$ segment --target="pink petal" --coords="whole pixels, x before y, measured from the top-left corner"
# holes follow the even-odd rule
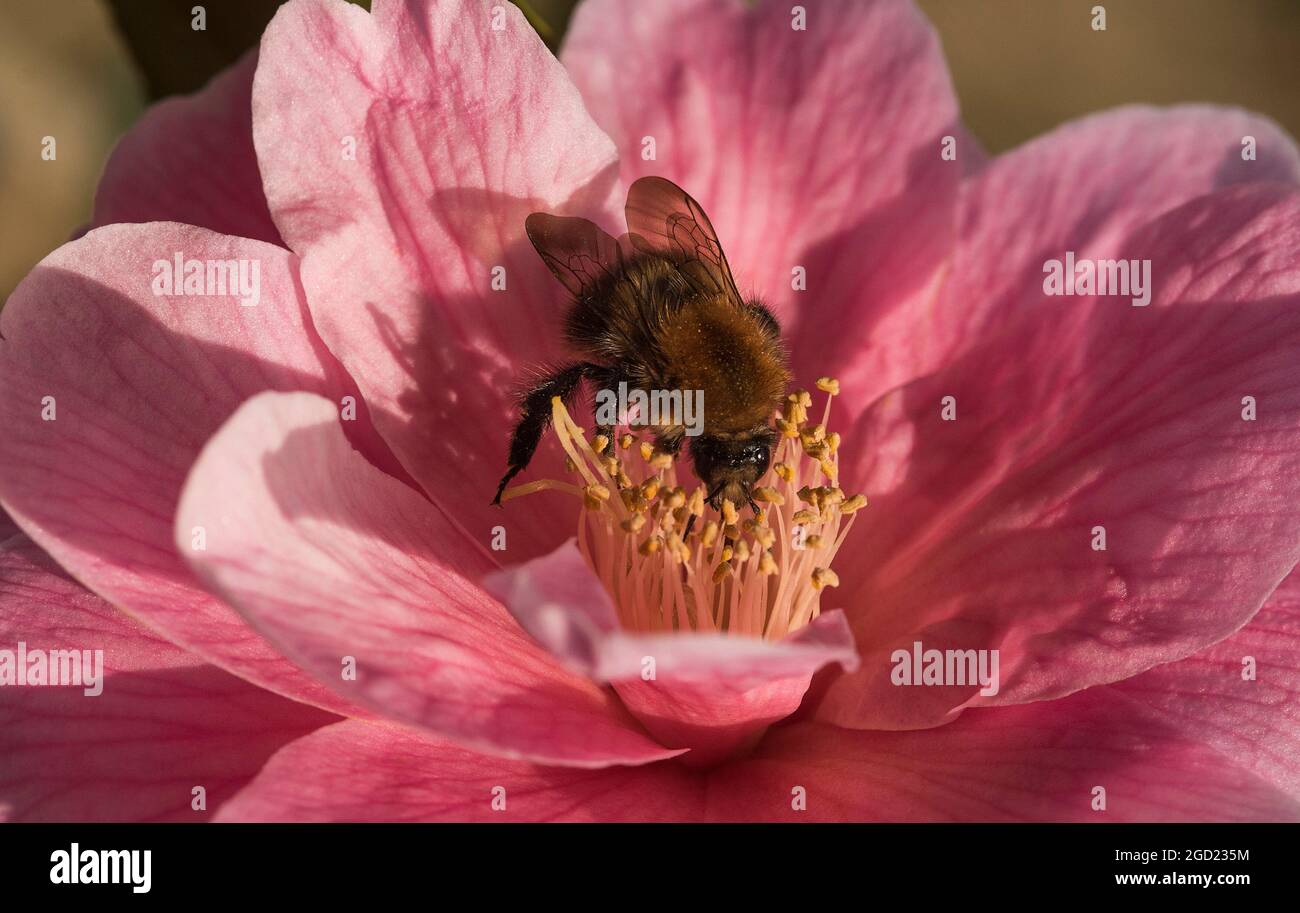
[[[676,754],[650,741],[625,720],[611,695],[563,669],[526,637],[500,606],[472,582],[494,566],[481,546],[468,539],[420,496],[360,458],[339,431],[334,404],[312,394],[264,394],[243,405],[201,453],[183,493],[177,518],[177,542],[199,574],[275,645],[344,697],[393,719],[418,724],[484,750],[577,766],[646,762]],[[189,549],[191,528],[207,529],[206,550]],[[350,662],[356,677],[345,677]]]
[[[4,545],[11,538],[22,535],[21,530],[8,514],[2,509],[0,509],[0,545]]]
[[[0,428],[0,502],[29,535],[89,588],[203,659],[283,695],[344,710],[338,700],[280,656],[227,607],[202,590],[173,547],[173,518],[181,484],[202,445],[240,401],[261,390],[279,388],[316,390],[336,398],[347,390],[346,380],[310,328],[290,253],[274,246],[172,223],[108,225],[60,248],[41,262],[10,297],[0,319]],[[260,301],[244,308],[236,297],[154,296],[152,263],[178,253],[197,260],[247,259],[259,264]],[[52,402],[55,421],[41,418]]]
[[[163,640],[75,583],[24,536],[0,545],[0,650],[16,651],[21,640],[28,650],[103,650],[102,693],[87,697],[84,687],[7,686],[0,689],[0,821],[202,821],[248,781],[279,747],[338,717],[280,698],[227,674]],[[199,785],[206,791],[206,810],[194,810],[192,790]]]
[[[960,235],[949,278],[935,307],[936,320],[927,325],[928,346],[940,357],[1002,327],[1007,318],[1041,306],[1044,261],[1072,249],[1079,258],[1101,259],[1128,256],[1123,244],[1135,229],[1198,196],[1233,185],[1254,182],[1300,182],[1300,154],[1293,140],[1271,120],[1245,111],[1201,105],[1186,105],[1165,109],[1137,106],[1120,108],[1073,121],[998,158],[963,188]],[[1243,140],[1248,135],[1257,140],[1256,160],[1242,160]]]
[[[1059,700],[1005,708],[973,709],[952,724],[936,729],[908,732],[855,732],[813,722],[773,729],[754,755],[714,772],[709,789],[710,815],[717,820],[764,821],[1025,821],[1123,822],[1142,821],[1300,821],[1300,800],[1250,771],[1250,761],[1222,755],[1194,733],[1168,727],[1154,714],[1106,687]],[[792,809],[793,789],[803,787],[807,810]],[[1105,810],[1093,810],[1096,787],[1105,789]]]
[[[373,16],[351,4],[296,0],[283,6],[265,33],[254,89],[254,135],[272,213],[288,245],[303,257],[303,281],[320,334],[360,383],[381,431],[407,469],[471,536],[486,544],[495,525],[507,525],[513,550],[532,555],[562,538],[546,517],[533,510],[491,510],[488,505],[504,465],[515,402],[510,390],[526,363],[559,357],[562,287],[552,278],[522,232],[529,212],[562,210],[592,215],[613,204],[614,149],[589,117],[563,69],[512,4],[453,0],[436,4],[375,0]],[[538,460],[538,478],[558,469],[557,457]],[[494,267],[504,267],[505,291],[492,290]],[[355,160],[344,156],[355,139]]]
[[[1124,256],[1151,260],[1155,291],[1150,307],[1132,307],[1127,297],[1043,299],[1032,313],[939,372],[878,401],[849,439],[867,459],[859,483],[874,500],[859,521],[842,577],[850,603],[863,669],[832,684],[819,716],[845,726],[901,728],[936,724],[960,705],[1038,700],[1125,678],[1221,641],[1247,621],[1300,555],[1300,460],[1294,420],[1300,409],[1300,196],[1279,185],[1257,185],[1205,196],[1161,218],[1121,247]],[[976,687],[893,687],[891,654],[918,641],[930,649],[1000,649],[1001,687],[995,696],[977,696]],[[941,420],[941,399],[956,397],[957,420]],[[1258,420],[1242,421],[1244,396],[1257,398]],[[1097,525],[1106,528],[1106,550],[1093,550]]]
[[[175,221],[200,226],[217,232],[281,244],[266,203],[252,141],[251,88],[258,55],[254,48],[193,96],[167,98],[151,107],[120,140],[108,160],[96,194],[92,228],[119,222]]]
[[[730,0],[589,0],[578,7],[569,30],[562,57],[594,117],[618,146],[624,183],[649,174],[673,179],[703,204],[721,240],[743,293],[756,292],[772,303],[787,326],[796,375],[805,384],[850,362],[851,356],[883,347],[869,328],[893,310],[920,308],[952,242],[954,202],[962,173],[980,162],[982,154],[959,127],[957,104],[938,40],[928,23],[909,2],[826,2],[806,5],[806,29],[795,30],[791,3]],[[943,136],[959,140],[956,161],[941,158]],[[792,269],[807,269],[807,291],[792,291]],[[654,140],[654,159],[645,158],[647,137]]]
[[[851,632],[842,612],[827,612],[789,638],[776,643],[748,637],[690,633],[647,634],[621,631],[614,605],[571,539],[551,554],[488,576],[485,583],[530,634],[571,668],[600,682],[611,682],[628,709],[665,745],[691,749],[687,763],[712,764],[757,739],[766,727],[797,710],[815,671],[834,662],[852,671],[857,664]]]
[[[1164,723],[1197,738],[1249,772],[1278,786],[1293,798],[1300,799],[1300,575],[1293,571],[1270,597],[1252,620],[1234,636],[1186,659],[1159,667],[1112,686],[1113,690],[1155,711]]]
[[[632,820],[687,820],[701,816],[706,809],[703,783],[681,769],[661,764],[588,770],[542,766],[478,754],[446,740],[393,726],[347,721],[325,728],[284,748],[264,769],[260,777],[220,810],[219,821],[369,821],[590,822]]]
[[[950,726],[917,732],[855,732],[813,722],[773,728],[753,755],[708,771],[690,770],[674,762],[588,771],[543,767],[476,754],[444,741],[387,726],[346,721],[322,729],[282,749],[251,784],[220,810],[221,821],[1074,821],[1083,822],[1300,820],[1300,801],[1250,771],[1251,757],[1227,757],[1205,744],[1196,733],[1168,725],[1160,716],[1111,688],[1099,688],[1056,701],[1005,708],[974,709]],[[1094,810],[1097,786],[1105,790],[1105,810]],[[493,798],[506,800],[504,809],[493,809]]]

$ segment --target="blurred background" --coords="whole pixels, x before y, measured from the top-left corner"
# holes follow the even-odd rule
[[[940,32],[967,124],[991,152],[1003,151],[1078,115],[1128,102],[1166,103],[1200,101],[1237,105],[1270,115],[1295,136],[1300,136],[1300,0],[916,0]],[[35,263],[89,219],[97,177],[113,144],[153,98],[194,90],[256,40],[279,0],[209,0],[207,32],[190,29],[191,9],[198,0],[0,0],[0,302]],[[534,24],[553,48],[559,43],[575,0],[520,0]],[[1095,33],[1090,26],[1093,5],[1106,7],[1107,31]],[[57,137],[57,161],[42,161],[41,140],[48,135]]]

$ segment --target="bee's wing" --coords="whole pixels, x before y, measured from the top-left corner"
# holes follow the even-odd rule
[[[622,271],[624,252],[618,241],[587,219],[576,217],[562,217],[540,212],[529,214],[525,222],[526,233],[537,251],[550,270],[573,295],[582,297],[608,276],[617,275]]]
[[[729,294],[738,304],[742,302],[717,235],[701,206],[681,188],[667,179],[652,176],[638,179],[629,188],[625,209],[629,232],[637,247],[670,259],[699,292]]]

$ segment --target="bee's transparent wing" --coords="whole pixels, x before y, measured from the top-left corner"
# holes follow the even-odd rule
[[[529,215],[525,222],[526,233],[537,251],[550,270],[575,297],[584,297],[608,277],[620,274],[623,268],[624,252],[618,241],[587,219],[576,217],[563,217],[537,212]]]
[[[681,188],[665,178],[652,176],[638,179],[629,188],[625,209],[629,232],[637,248],[669,258],[698,291],[729,294],[738,304],[742,302],[717,235],[701,206]]]

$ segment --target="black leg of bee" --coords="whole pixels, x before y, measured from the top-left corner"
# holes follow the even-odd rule
[[[551,419],[551,400],[557,396],[567,401],[584,378],[598,379],[604,377],[607,369],[602,366],[588,363],[578,363],[561,369],[542,380],[522,396],[520,406],[521,417],[512,434],[508,458],[509,468],[500,483],[492,504],[500,505],[502,495],[511,479],[528,465]]]

